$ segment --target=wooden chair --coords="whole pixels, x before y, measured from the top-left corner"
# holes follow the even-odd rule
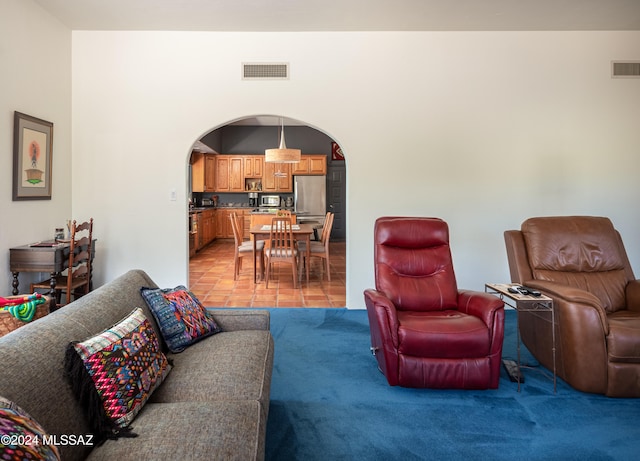
[[[322,230],[320,241],[310,241],[310,257],[318,257],[324,260],[324,263],[328,281],[331,281],[330,272],[329,247],[330,236],[333,224],[334,217],[334,213],[330,212],[327,212]],[[303,264],[309,264],[311,263],[306,261],[306,242],[298,242],[298,249],[303,258]]]
[[[273,263],[278,262],[283,262],[291,264],[293,277],[293,285],[296,289],[297,269],[297,258],[298,252],[295,246],[292,230],[292,223],[291,218],[276,218],[272,218],[272,222],[269,240],[270,244],[270,248],[265,251],[267,264],[266,267],[266,287],[268,287],[270,276],[270,270]]]
[[[248,254],[253,255],[253,243],[250,241],[244,241],[241,229],[240,217],[233,211],[230,216],[235,243],[234,268],[234,280],[238,279],[240,270],[242,267],[242,257]],[[256,250],[260,263],[260,277],[264,275],[264,240],[260,240],[256,242]]]
[[[93,218],[89,219],[91,220],[79,224],[74,220],[72,224],[69,247],[69,257],[66,272],[66,274],[59,274],[55,276],[56,284],[55,292],[56,296],[56,307],[61,307],[71,302],[71,294],[76,299],[89,292],[91,288],[92,260],[92,253],[93,249],[92,240]],[[31,284],[31,292],[39,290],[50,290],[51,286],[51,278],[39,282]],[[65,293],[65,303],[62,302],[62,294]]]

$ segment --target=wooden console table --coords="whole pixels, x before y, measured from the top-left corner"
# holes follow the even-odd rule
[[[41,272],[50,274],[50,293],[54,293],[56,284],[56,276],[64,271],[68,266],[70,247],[70,243],[57,243],[50,241],[17,246],[19,247],[10,248],[10,259],[9,263],[13,278],[12,285],[13,287],[12,294],[16,296],[19,292],[19,281],[18,277],[20,272]],[[91,258],[93,263],[95,256],[96,239],[93,239],[92,244]],[[76,254],[84,248],[76,247]]]

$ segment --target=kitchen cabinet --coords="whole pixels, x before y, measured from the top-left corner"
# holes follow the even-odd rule
[[[276,163],[264,162],[264,173],[262,181],[262,192],[293,192],[293,185],[290,164]]]
[[[191,161],[192,167],[192,192],[213,192],[215,189],[216,173],[215,175],[216,161],[215,156],[211,154],[193,153]]]
[[[244,178],[262,178],[263,175],[264,157],[263,155],[249,155],[243,156],[244,164]]]
[[[199,232],[202,236],[201,246],[203,247],[207,245],[213,241],[216,237],[216,216],[215,209],[208,209],[210,210],[205,210],[200,213],[200,221]]]
[[[321,155],[302,155],[300,162],[293,164],[292,175],[326,175],[327,169],[326,155]]]
[[[215,158],[215,192],[244,192],[244,177],[243,173],[244,167],[244,160],[241,156],[217,155]]]
[[[215,211],[217,212],[216,219],[216,234],[218,238],[234,238],[230,217],[233,212],[237,214],[241,217],[240,221],[241,227],[241,233],[244,233],[244,209],[230,208],[219,208]]]

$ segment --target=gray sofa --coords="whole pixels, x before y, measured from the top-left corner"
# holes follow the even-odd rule
[[[199,341],[179,354],[166,353],[174,368],[133,421],[132,426],[138,437],[109,440],[99,446],[84,446],[75,442],[57,445],[63,460],[161,460],[178,459],[201,460],[260,460],[264,458],[266,429],[273,362],[273,339],[269,330],[269,312],[258,310],[212,310],[217,322],[224,331]],[[160,331],[140,293],[140,287],[158,288],[144,271],[133,270],[59,310],[0,338],[0,395],[17,403],[45,428],[48,434],[58,436],[59,440],[67,441],[90,432],[84,413],[73,394],[63,372],[63,361],[66,346],[72,341],[85,339],[115,324],[137,307],[142,307],[160,339]]]

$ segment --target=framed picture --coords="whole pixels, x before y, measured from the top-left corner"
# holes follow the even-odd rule
[[[336,142],[332,142],[331,145],[332,160],[344,161],[346,159],[345,158],[340,147]]]
[[[13,200],[46,200],[51,199],[52,191],[52,167],[53,123],[42,120],[16,111],[14,115],[14,153],[13,176]]]

